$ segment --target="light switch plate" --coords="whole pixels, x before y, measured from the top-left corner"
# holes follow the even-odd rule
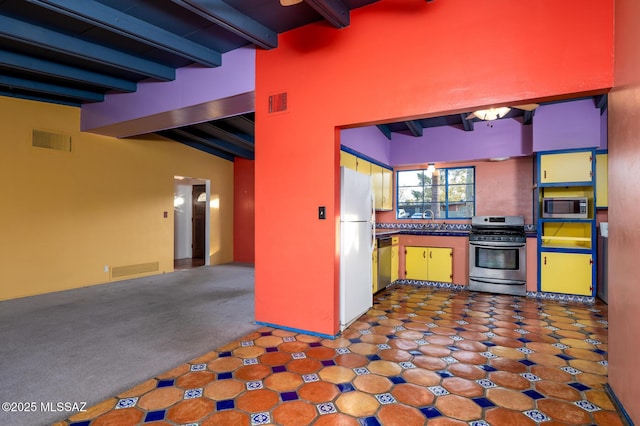
[[[326,219],[326,207],[324,206],[320,206],[318,209],[318,218],[322,220]]]

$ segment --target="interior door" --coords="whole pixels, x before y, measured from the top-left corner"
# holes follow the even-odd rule
[[[193,185],[192,190],[192,258],[200,259],[204,259],[205,253],[205,236],[206,200],[206,185]]]

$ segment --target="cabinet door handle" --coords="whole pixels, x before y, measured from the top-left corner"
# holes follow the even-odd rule
[[[547,263],[547,258],[548,257],[544,256],[544,265],[548,264]]]
[[[547,176],[547,172],[545,169],[543,172],[543,176],[546,180]]]
[[[423,258],[426,258],[426,251],[423,251]]]
[[[429,258],[432,259],[432,254],[434,253],[430,251],[429,254]]]

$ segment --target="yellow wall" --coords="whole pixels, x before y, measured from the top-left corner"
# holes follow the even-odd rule
[[[168,140],[151,135],[133,139],[119,139],[80,132],[80,109],[76,108],[4,97],[0,97],[0,300],[92,285],[112,281],[111,274],[104,271],[105,266],[114,267],[159,262],[159,273],[173,271],[173,192],[175,175],[209,179],[211,183],[211,200],[219,199],[219,208],[211,210],[211,265],[233,261],[233,163]],[[70,135],[72,139],[72,153],[33,147],[31,141],[33,128]],[[166,210],[168,218],[162,216]]]

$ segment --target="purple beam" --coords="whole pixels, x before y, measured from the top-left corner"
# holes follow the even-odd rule
[[[187,125],[254,111],[255,107],[255,48],[239,48],[222,55],[222,67],[208,68],[198,66],[189,66],[177,69],[175,81],[161,82],[148,80],[138,84],[137,92],[132,93],[117,93],[107,95],[104,102],[83,105],[81,111],[81,130],[116,137],[128,137]]]

